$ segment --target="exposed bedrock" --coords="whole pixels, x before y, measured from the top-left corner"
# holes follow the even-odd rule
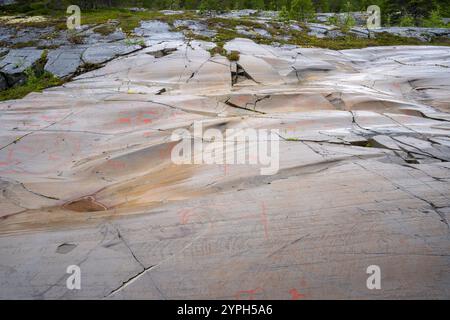
[[[261,45],[247,39],[236,39],[225,44],[226,51],[240,50],[239,61],[231,62],[221,55],[210,56],[209,50],[214,44],[200,41],[185,41],[177,35],[168,39],[164,25],[159,35],[149,32],[143,25],[140,34],[148,36],[147,47],[112,60],[100,68],[80,75],[65,85],[30,94],[23,99],[0,103],[0,298],[55,298],[244,299],[339,298],[362,299],[389,298],[450,298],[450,161],[450,47],[384,47],[336,51],[324,49]],[[178,142],[170,139],[174,130],[184,128],[189,141],[202,141],[207,146],[215,142],[194,132],[195,124],[225,133],[227,129],[278,129],[279,167],[274,175],[261,175],[259,164],[175,164],[170,154]],[[77,264],[82,270],[82,290],[66,289],[66,267]],[[381,267],[381,290],[367,290],[367,269],[371,264]],[[83,53],[82,59],[103,56],[91,45],[92,54]],[[66,57],[52,53],[53,69]],[[238,144],[237,154],[246,153],[247,146]]]

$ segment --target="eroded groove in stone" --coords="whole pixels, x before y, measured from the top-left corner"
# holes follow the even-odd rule
[[[63,208],[69,210],[79,212],[89,212],[104,211],[108,209],[102,204],[96,201],[94,197],[90,196],[88,196],[67,203],[63,205]]]

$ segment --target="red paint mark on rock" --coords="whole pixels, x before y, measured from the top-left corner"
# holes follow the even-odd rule
[[[298,300],[306,297],[305,295],[300,293],[294,288],[289,291],[289,292],[291,295],[291,300]]]
[[[54,153],[51,153],[50,155],[49,153],[48,160],[54,161],[62,159],[58,156],[57,157]]]
[[[181,224],[185,224],[189,222],[189,218],[194,214],[193,209],[183,209],[179,212],[180,218],[180,222]]]
[[[131,119],[130,118],[122,117],[124,118],[119,118],[118,121],[120,123],[131,123]]]
[[[185,115],[185,112],[179,111],[175,111],[173,112],[172,112],[170,117],[173,118],[177,118],[177,117]]]
[[[126,167],[125,162],[117,160],[110,160],[106,161],[106,166],[116,169],[122,169]]]
[[[14,164],[13,154],[13,150],[12,148],[8,150],[8,153],[6,161],[0,161],[0,166],[8,166],[12,164]],[[17,165],[17,162],[16,163]]]
[[[262,293],[263,293],[264,290],[263,289],[258,287],[258,288],[250,290],[245,290],[239,291],[235,294],[235,298],[238,300],[254,300],[256,295]]]
[[[44,120],[53,122],[58,120],[60,119],[59,116],[52,116],[42,115],[41,118],[42,119]]]
[[[242,216],[242,218],[246,218],[259,219],[263,226],[264,230],[264,236],[267,241],[269,238],[268,221],[267,216],[265,203],[263,202],[261,202],[261,206],[260,213],[258,214],[254,214],[250,215]]]

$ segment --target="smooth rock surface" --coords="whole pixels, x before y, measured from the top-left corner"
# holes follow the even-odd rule
[[[100,44],[95,44],[88,47],[82,54],[81,58],[84,63],[95,64],[100,64],[122,55],[128,54],[134,51],[141,49],[141,45],[130,45],[123,43],[116,43],[106,44],[102,43]]]
[[[74,74],[83,63],[81,57],[83,53],[87,47],[79,46],[74,47],[62,47],[54,50],[50,50],[48,54],[48,59],[44,69],[50,72],[56,76],[60,78],[65,78]]]
[[[198,35],[208,37],[214,37],[217,33],[216,31],[208,29],[207,25],[201,22],[193,20],[175,20],[173,24],[175,28],[180,27],[185,27],[187,28],[195,34]]]
[[[185,42],[167,33],[165,25],[144,25],[143,35],[155,41],[161,29],[161,39],[147,48],[113,60],[101,68],[82,75],[64,85],[28,95],[25,99],[0,102],[0,298],[39,299],[254,299],[418,299],[450,299],[450,233],[449,229],[450,187],[450,47],[409,46],[383,47],[339,51],[291,46],[259,45],[248,39],[236,39],[225,44],[225,50],[239,50],[240,58],[235,64],[218,55],[211,57],[207,49],[214,45],[200,41]],[[200,139],[193,130],[194,122],[222,131],[233,128],[279,129],[279,171],[273,175],[260,175],[261,165],[188,164],[178,165],[171,161],[171,152],[177,141],[170,140],[174,129],[187,128],[191,140]],[[67,266],[79,265],[82,273],[81,290],[66,289]],[[367,266],[378,265],[382,271],[381,290],[367,289]],[[238,144],[237,154],[245,154],[247,145]],[[206,146],[214,141],[204,140]]]
[[[159,21],[142,21],[139,27],[134,30],[134,32],[137,36],[141,36],[150,41],[161,41],[180,40],[184,39],[183,33],[177,32],[171,32],[170,27],[167,23]]]

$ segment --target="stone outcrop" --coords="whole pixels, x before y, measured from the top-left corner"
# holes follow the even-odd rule
[[[101,35],[94,30],[100,26],[93,27],[85,26],[76,35],[83,40],[75,45],[69,40],[71,36],[68,31],[64,30],[58,33],[52,27],[44,28],[31,28],[17,31],[6,29],[0,35],[0,41],[14,45],[28,42],[39,47],[47,48],[47,58],[44,69],[62,79],[69,79],[83,70],[85,65],[98,66],[120,56],[129,54],[142,48],[145,44],[135,39],[124,40],[126,35],[118,29],[109,34]],[[0,48],[0,72],[7,81],[1,80],[0,91],[25,82],[27,78],[25,72],[28,68],[32,68],[44,51],[32,46],[16,49]],[[44,35],[53,34],[51,38]]]
[[[431,28],[409,27],[386,27],[375,29],[369,29],[362,27],[352,27],[349,32],[360,37],[366,38],[375,37],[381,33],[386,33],[402,37],[409,38],[415,38],[424,42],[430,41],[435,37],[450,37],[450,28]]]
[[[329,38],[333,38],[345,35],[340,31],[338,27],[335,26],[316,23],[308,23],[307,26],[309,30],[308,35],[317,37],[318,38],[322,38],[326,37]]]
[[[0,62],[0,72],[6,80],[7,87],[11,87],[23,83],[26,79],[26,75],[25,73],[27,69],[33,68],[42,55],[43,51],[37,49],[31,48],[29,49],[12,49],[4,56]]]
[[[128,45],[124,43],[115,43],[113,44],[98,44],[90,46],[84,51],[81,58],[84,63],[93,64],[101,64],[105,62],[113,59],[119,56],[125,55],[140,49],[143,48],[139,45]]]
[[[241,52],[238,62],[208,52],[215,44],[201,41],[184,41],[179,33],[171,35],[166,26],[143,24],[139,29],[149,47],[106,63],[104,67],[82,74],[66,84],[29,95],[21,100],[0,102],[1,121],[0,132],[0,287],[0,298],[65,299],[95,298],[198,299],[286,299],[297,298],[312,299],[449,298],[450,138],[449,48],[428,46],[382,47],[339,51],[283,45],[261,45],[247,39],[236,39],[225,44],[225,50]],[[175,164],[170,155],[177,142],[170,139],[175,129],[188,129],[187,138],[209,145],[215,141],[195,135],[194,124],[223,131],[234,128],[277,129],[279,136],[279,170],[273,175],[260,175],[260,164]],[[67,265],[79,265],[82,271],[82,290],[66,290]],[[367,290],[366,270],[369,265],[381,266],[382,290]],[[65,58],[52,53],[53,66]],[[246,153],[246,146],[240,144],[236,154]]]
[[[76,73],[79,68],[83,63],[82,58],[81,58],[87,47],[85,46],[75,46],[71,47],[62,47],[54,50],[50,50],[48,54],[48,59],[44,69],[51,73],[60,78],[66,78]]]
[[[3,17],[0,35],[0,71],[3,75],[1,80],[0,90],[23,83],[26,79],[26,74],[21,69],[12,73],[9,69],[2,70],[6,65],[10,64],[9,59],[18,60],[13,56],[21,56],[24,60],[36,58],[34,53],[44,49],[48,51],[48,60],[44,68],[59,78],[67,80],[75,75],[99,66],[112,59],[135,52],[145,46],[165,41],[182,41],[186,38],[214,39],[219,33],[218,27],[251,39],[265,42],[270,41],[286,43],[299,43],[295,38],[295,33],[304,33],[312,37],[335,39],[350,35],[363,38],[375,38],[384,33],[397,36],[418,39],[426,43],[437,38],[444,40],[450,36],[449,28],[434,28],[392,27],[369,30],[364,26],[365,13],[351,13],[357,25],[344,32],[343,28],[329,24],[330,18],[334,17],[341,21],[345,18],[345,14],[318,14],[317,18],[322,23],[306,23],[304,28],[299,26],[297,22],[280,23],[277,11],[237,10],[217,15],[218,17],[228,19],[244,18],[247,23],[228,26],[223,21],[214,26],[208,23],[207,17],[200,15],[188,20],[176,20],[170,24],[158,20],[142,21],[132,34],[127,36],[119,27],[119,20],[112,20],[96,25],[82,25],[80,29],[74,31],[60,30],[54,26],[15,28],[16,24],[27,22],[45,22],[47,18],[39,16],[31,17]],[[184,12],[167,10],[163,12],[165,15],[180,14]],[[138,8],[130,8],[131,12],[141,10]],[[172,32],[175,28],[179,32]]]

